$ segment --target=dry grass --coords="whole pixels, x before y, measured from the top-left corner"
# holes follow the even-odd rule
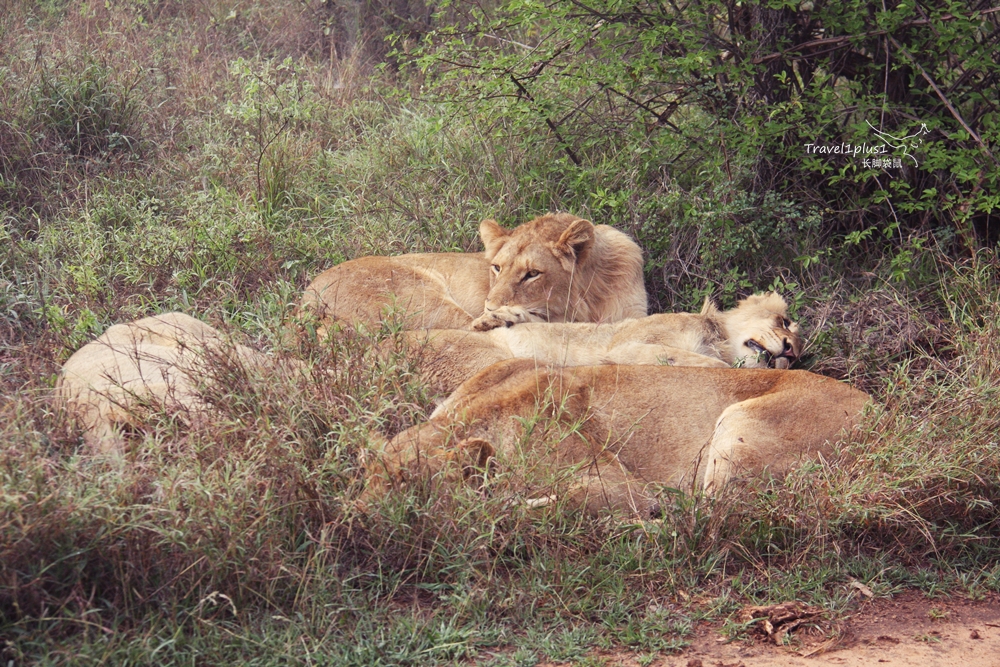
[[[835,612],[851,604],[846,582],[856,577],[881,594],[903,584],[929,590],[958,585],[979,594],[1000,585],[996,567],[1000,463],[997,452],[996,333],[1000,325],[994,260],[984,257],[978,266],[957,266],[933,309],[952,348],[947,365],[915,347],[889,371],[841,350],[860,378],[868,377],[880,402],[833,460],[805,467],[783,480],[749,481],[714,499],[667,491],[663,523],[640,526],[586,519],[556,506],[537,512],[516,501],[522,472],[513,461],[485,495],[471,487],[445,491],[433,484],[400,488],[362,514],[353,503],[363,487],[363,462],[380,440],[421,419],[431,407],[390,326],[372,335],[338,331],[330,341],[305,341],[295,354],[309,370],[278,355],[267,369],[246,369],[224,354],[209,358],[204,394],[210,414],[189,424],[169,412],[145,412],[122,464],[85,456],[74,427],[37,384],[5,397],[0,468],[4,487],[0,601],[5,627],[23,634],[18,651],[65,641],[94,647],[84,626],[93,623],[140,637],[165,630],[208,637],[216,656],[234,654],[216,643],[222,629],[244,639],[254,635],[262,617],[298,618],[294,625],[321,651],[352,641],[367,659],[390,647],[404,664],[445,661],[482,650],[499,639],[551,655],[574,654],[576,640],[665,651],[682,643],[692,615],[734,611],[739,603],[802,597]],[[236,653],[276,659],[298,653],[278,631],[278,644],[242,648]],[[376,620],[389,629],[379,650],[367,634]],[[146,619],[164,609],[175,617],[166,627]],[[523,629],[551,627],[548,641]],[[708,607],[684,602],[692,597],[714,600]],[[115,656],[138,648],[116,644]]]
[[[448,663],[497,650],[499,664],[580,659],[591,646],[625,645],[652,652],[676,649],[697,617],[727,615],[743,602],[802,597],[836,612],[850,605],[844,583],[853,576],[883,595],[899,586],[961,586],[973,593],[1000,589],[997,551],[1000,458],[997,392],[1000,316],[996,258],[985,253],[957,266],[941,254],[909,287],[831,264],[815,274],[788,277],[808,286],[795,301],[811,329],[812,369],[861,385],[881,402],[835,460],[806,467],[784,480],[751,482],[716,500],[665,490],[663,524],[635,526],[558,511],[530,511],[514,497],[519,484],[445,494],[432,485],[394,492],[366,515],[355,509],[364,460],[382,439],[424,418],[432,402],[399,345],[391,321],[378,333],[339,332],[327,342],[307,338],[295,351],[280,348],[281,328],[308,275],[358,254],[475,248],[475,226],[482,217],[516,219],[549,207],[598,212],[595,181],[572,185],[544,153],[500,141],[484,119],[449,119],[397,92],[375,91],[361,55],[333,62],[321,3],[284,2],[32,3],[0,0],[0,389],[0,656],[17,664],[247,663],[416,664]],[[77,428],[51,399],[54,376],[66,356],[114,322],[176,309],[197,313],[273,359],[266,371],[243,368],[224,355],[209,359],[205,395],[210,415],[193,421],[162,409],[145,412],[121,463],[88,456]],[[528,476],[511,461],[510,480]]]

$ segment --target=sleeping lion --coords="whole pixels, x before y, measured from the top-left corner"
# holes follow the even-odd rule
[[[230,343],[218,330],[184,313],[172,312],[110,327],[101,335],[75,352],[63,365],[56,386],[56,396],[77,419],[82,429],[85,443],[92,452],[122,454],[124,445],[122,431],[137,424],[137,416],[145,408],[157,409],[168,408],[192,418],[207,407],[202,400],[199,384],[210,380],[206,369],[206,352],[226,355],[245,367],[260,367],[267,361],[265,356],[247,347]]]
[[[410,353],[420,355],[422,378],[441,394],[451,393],[459,384],[492,363],[514,357],[526,357],[538,363],[569,366],[604,363],[669,364],[683,366],[723,367],[736,363],[749,367],[773,365],[782,369],[797,358],[802,350],[797,325],[788,321],[785,301],[775,293],[747,297],[734,310],[720,311],[708,301],[700,314],[663,314],[611,324],[526,324],[484,332],[445,330],[406,333]],[[116,325],[72,355],[62,367],[56,393],[80,420],[86,442],[93,451],[121,453],[124,442],[120,435],[122,428],[135,425],[137,408],[145,406],[168,407],[192,416],[204,409],[197,384],[210,381],[203,353],[227,354],[246,367],[260,368],[268,357],[245,347],[227,342],[223,333],[184,313],[173,312]]]
[[[406,429],[386,444],[376,463],[370,464],[366,489],[359,502],[363,508],[396,484],[406,483],[417,476],[447,484],[458,483],[481,472],[517,460],[528,461],[539,479],[520,490],[532,505],[560,502],[593,514],[608,508],[647,518],[655,511],[658,487],[697,488],[713,494],[738,476],[784,471],[806,457],[829,455],[843,431],[857,423],[870,396],[841,382],[806,371],[610,365],[565,368],[539,367],[533,361],[520,359],[496,363],[467,381],[422,424]]]
[[[579,366],[605,364],[639,364],[717,367],[773,368],[785,369],[801,355],[802,345],[797,324],[788,321],[786,301],[777,293],[762,293],[741,300],[735,309],[720,311],[710,300],[706,301],[700,313],[668,313],[604,324],[580,323],[527,324],[485,331],[439,330],[406,332],[406,339],[410,349],[420,355],[420,368],[425,380],[439,393],[450,394],[463,382],[491,364],[514,358],[532,359],[540,364],[560,366]]]

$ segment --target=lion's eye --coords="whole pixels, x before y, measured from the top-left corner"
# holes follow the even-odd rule
[[[784,328],[789,328],[791,324],[791,321],[787,318],[783,318],[782,321]]]
[[[526,280],[537,277],[539,274],[540,276],[540,271],[536,270],[530,270],[525,273],[523,280]]]
[[[501,270],[501,266],[495,264],[490,266],[492,270],[495,274],[499,274]]]

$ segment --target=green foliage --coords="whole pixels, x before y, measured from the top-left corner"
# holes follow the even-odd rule
[[[889,68],[853,56],[879,53],[880,24],[921,64],[989,147],[995,146],[993,65],[983,54],[996,13],[966,20],[968,7],[833,5],[700,4],[683,11],[648,3],[581,5],[518,2],[495,12],[460,3],[441,8],[438,32],[411,78],[369,77],[356,63],[336,62],[344,36],[313,34],[351,18],[325,4],[272,0],[246,6],[223,0],[204,3],[6,3],[0,26],[0,661],[17,664],[310,664],[601,663],[601,650],[627,647],[651,664],[685,644],[696,620],[723,621],[745,603],[805,599],[840,614],[854,607],[854,579],[882,598],[904,589],[983,596],[1000,591],[997,447],[998,263],[988,252],[955,262],[954,250],[975,245],[982,214],[996,205],[991,163],[894,44]],[[313,373],[283,359],[282,327],[308,278],[338,261],[370,253],[479,249],[475,226],[485,216],[513,224],[549,209],[571,210],[632,232],[645,247],[651,295],[658,306],[698,306],[708,292],[729,302],[755,288],[780,289],[808,328],[812,370],[853,381],[881,402],[834,461],[806,465],[785,480],[760,480],[717,499],[664,488],[662,521],[640,524],[526,507],[516,489],[538,480],[529,460],[512,457],[487,488],[444,493],[432,485],[398,489],[364,514],[356,506],[365,468],[385,437],[423,419],[433,406],[390,322],[374,333],[338,331],[326,340],[309,337],[293,352]],[[194,313],[273,358],[263,375],[213,358],[210,418],[193,424],[167,409],[146,409],[121,463],[91,457],[50,391],[61,360],[110,324],[169,309]],[[841,156],[805,154],[802,142],[868,140],[884,109],[891,132],[929,125],[914,166],[884,175]],[[426,25],[414,1],[375,27],[400,26],[397,61],[404,63]],[[821,20],[831,52],[799,52],[785,26]],[[754,11],[776,20],[774,37],[752,27]]]
[[[139,135],[141,131],[142,109],[137,87],[142,75],[135,72],[118,76],[106,66],[98,62],[88,62],[80,69],[67,67],[62,71],[51,73],[44,77],[36,104],[36,112],[44,121],[46,128],[57,136],[64,146],[64,150],[77,157],[105,157],[114,153],[140,151]]]
[[[279,63],[267,61],[254,64],[240,57],[231,64],[230,72],[239,84],[237,96],[223,107],[226,114],[238,122],[237,132],[245,137],[246,147],[255,166],[256,182],[255,203],[263,218],[270,219],[274,213],[295,204],[293,189],[296,173],[302,162],[294,153],[294,148],[289,136],[293,130],[306,128],[317,112],[316,99],[311,82],[301,77],[290,57]]]
[[[787,257],[766,243],[777,236],[801,258],[816,257],[816,249],[830,243],[843,260],[858,261],[858,249],[896,254],[889,275],[895,280],[907,280],[914,254],[890,248],[932,231],[937,239],[968,248],[997,240],[985,227],[997,208],[1000,149],[997,131],[1000,73],[993,44],[998,18],[983,2],[942,7],[927,2],[881,4],[864,0],[839,3],[724,2],[677,4],[511,0],[489,12],[464,2],[466,22],[441,26],[426,43],[416,62],[442,98],[472,115],[493,115],[496,127],[529,144],[546,143],[562,152],[561,171],[584,174],[593,164],[609,160],[630,177],[610,190],[590,181],[594,211],[605,221],[642,229],[639,240],[652,249],[652,265],[690,284],[679,292],[686,303],[700,291],[719,289],[725,294],[765,285],[776,275],[769,262],[787,263]],[[712,214],[690,216],[699,205]],[[643,202],[624,212],[624,201]],[[669,283],[653,279],[658,292]],[[866,145],[886,152],[871,155]]]

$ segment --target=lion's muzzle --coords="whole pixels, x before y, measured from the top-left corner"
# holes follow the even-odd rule
[[[781,344],[782,348],[780,353],[776,353],[763,345],[754,339],[750,339],[745,342],[745,345],[759,355],[764,361],[767,367],[783,370],[789,368],[798,358],[798,353],[794,344],[788,337],[781,337]]]

